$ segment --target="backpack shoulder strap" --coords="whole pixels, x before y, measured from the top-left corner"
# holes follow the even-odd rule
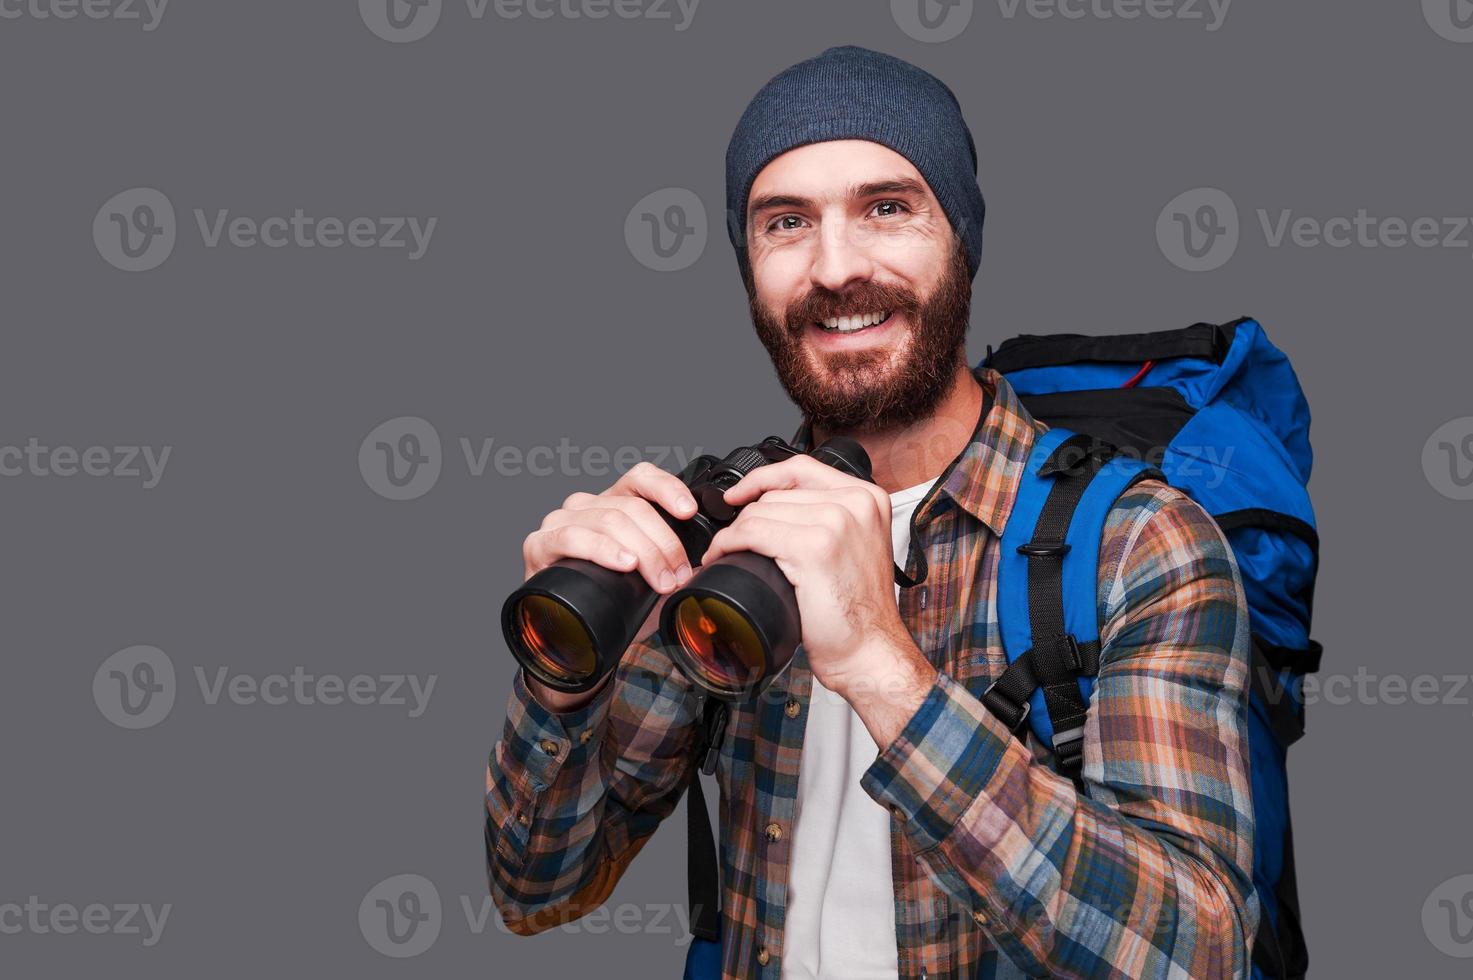
[[[1106,517],[1117,499],[1130,485],[1147,478],[1165,479],[1159,470],[1141,461],[1119,455],[1115,447],[1065,429],[1053,428],[1038,438],[1026,465],[1001,542],[997,590],[998,618],[1009,666],[983,694],[983,703],[1017,735],[1026,720],[1038,738],[1053,749],[1059,770],[1078,783],[1082,767],[1084,724],[1099,665],[1100,648],[1097,597],[1099,551]]]
[[[719,864],[714,834],[709,819],[702,784],[702,774],[714,773],[723,738],[729,709],[721,700],[707,695],[698,729],[686,800],[687,822],[687,852],[688,908],[693,937],[713,942],[719,939],[720,925],[719,921],[720,899]]]

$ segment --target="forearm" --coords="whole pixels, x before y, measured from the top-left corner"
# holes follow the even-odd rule
[[[1072,783],[1041,765],[972,694],[947,675],[938,675],[936,684],[898,738],[887,747],[863,780],[868,793],[895,814],[924,867],[1019,967],[1032,974],[1067,977],[1164,976],[1180,970],[1193,977],[1242,976],[1247,968],[1247,924],[1241,910],[1253,897],[1243,867],[1223,862],[1200,837],[1200,830],[1148,795],[1110,806],[1079,794]]]
[[[534,933],[583,914],[603,902],[634,855],[675,804],[689,765],[689,745],[694,733],[693,698],[656,651],[643,647],[631,652],[627,663],[581,707],[555,713],[539,702],[519,673],[514,686],[503,733],[488,761],[485,794],[487,867],[491,892],[509,927],[515,932]]]

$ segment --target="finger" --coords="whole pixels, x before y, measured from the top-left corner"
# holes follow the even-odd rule
[[[555,531],[566,527],[580,527],[591,528],[616,542],[623,550],[636,555],[638,569],[647,582],[660,593],[672,591],[677,585],[673,567],[659,546],[630,515],[615,507],[600,506],[576,510],[560,510],[550,515],[546,523],[549,530]],[[647,503],[635,500],[650,512],[651,518],[670,534],[669,529],[653,512]]]
[[[579,558],[590,561],[615,571],[632,571],[637,567],[638,557],[612,538],[590,527],[576,524],[566,524],[557,527],[535,531],[524,542],[524,562],[528,577],[563,558]]]
[[[866,482],[842,472],[807,455],[798,455],[778,463],[761,466],[746,475],[736,484],[727,490],[724,499],[736,507],[749,502],[769,490],[784,489],[836,489]]]
[[[754,520],[778,521],[798,527],[824,528],[834,535],[842,535],[848,533],[854,528],[855,518],[846,508],[830,499],[804,503],[771,500],[765,495],[762,499],[746,506],[737,517],[732,526],[738,526]]]
[[[687,519],[696,513],[696,502],[689,489],[678,477],[644,460],[631,469],[608,491],[612,495],[634,495],[655,503],[677,518]]]
[[[847,487],[834,490],[814,490],[805,488],[765,491],[756,502],[824,503],[838,503],[863,520],[882,517],[888,514],[888,495],[878,488],[868,485]]]
[[[678,536],[648,501],[639,497],[608,494],[599,496],[575,495],[565,502],[565,509],[586,513],[601,510],[614,510],[626,515],[659,552],[664,567],[672,573],[680,585],[690,573],[688,558]],[[656,569],[657,576],[662,569]]]
[[[703,562],[707,564],[724,555],[742,551],[751,551],[777,560],[784,559],[795,560],[798,555],[812,555],[817,551],[815,539],[818,534],[827,537],[827,533],[805,525],[797,525],[784,521],[754,515],[748,519],[735,523],[715,534]]]

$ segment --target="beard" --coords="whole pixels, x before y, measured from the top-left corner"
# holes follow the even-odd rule
[[[958,367],[964,364],[972,281],[964,250],[957,244],[939,283],[924,301],[907,288],[873,282],[858,283],[840,294],[819,286],[789,306],[778,319],[758,302],[751,280],[746,281],[751,314],[757,334],[770,355],[780,383],[810,425],[826,434],[877,432],[908,426],[933,414],[950,385]],[[803,340],[809,325],[827,318],[881,311],[904,316],[910,329],[898,345],[886,349],[826,352],[809,348]]]

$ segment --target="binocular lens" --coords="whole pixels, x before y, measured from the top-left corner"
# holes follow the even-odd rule
[[[553,681],[575,683],[589,678],[599,667],[593,643],[581,620],[562,602],[544,595],[528,595],[520,599],[515,612],[514,621],[523,648],[530,657],[533,669]]]
[[[675,612],[675,638],[689,658],[690,665],[700,674],[699,682],[709,689],[731,692],[742,691],[762,677],[766,666],[762,642],[746,617],[720,598],[707,595],[690,595],[680,600]]]

